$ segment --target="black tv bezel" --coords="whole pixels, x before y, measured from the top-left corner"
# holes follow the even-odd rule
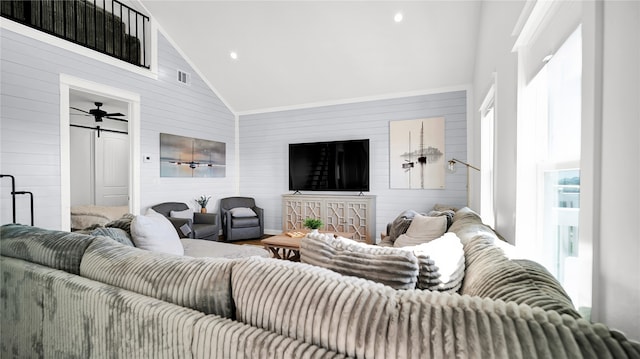
[[[370,168],[371,158],[370,143],[370,139],[366,138],[360,139],[341,140],[327,141],[306,142],[294,143],[288,143],[288,183],[289,191],[296,193],[303,191],[316,192],[370,192],[370,187],[371,173]],[[367,173],[366,189],[365,187],[342,189],[320,189],[298,188],[293,188],[291,178],[291,168],[292,146],[301,145],[337,144],[342,143],[353,143],[356,142],[366,142],[367,150],[366,162]]]

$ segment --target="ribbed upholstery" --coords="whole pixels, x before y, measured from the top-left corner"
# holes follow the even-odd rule
[[[8,224],[0,227],[0,253],[5,256],[22,259],[72,273],[79,274],[80,263],[85,250],[95,237],[82,234],[49,230],[16,224]]]
[[[43,324],[43,350],[45,357],[72,358],[190,358],[194,324],[205,315],[196,311],[81,277],[58,271],[51,274],[46,284],[48,292],[44,299],[45,320]]]
[[[123,245],[107,238],[98,237],[87,249],[80,268],[80,274],[85,277],[106,283],[132,291],[210,314],[215,314],[230,318],[233,314],[233,304],[231,300],[230,280],[232,261],[227,259],[183,257],[147,251]]]
[[[271,359],[284,358],[344,358],[344,356],[320,347],[245,324],[216,316],[206,316],[197,322],[194,329],[194,337],[192,348],[195,358],[267,358]]]
[[[27,262],[23,260],[0,256],[0,277],[2,281],[0,285],[0,297],[2,301],[0,308],[0,358],[34,358],[43,357],[42,348],[42,323],[45,315],[42,305],[44,298],[48,295],[42,285],[47,279],[47,275],[57,270],[48,267]]]
[[[580,315],[574,307],[569,297],[560,284],[545,268],[534,262],[523,260],[511,260],[506,257],[503,250],[493,244],[500,240],[490,227],[483,224],[479,216],[467,207],[456,212],[450,231],[455,232],[464,245],[466,272],[459,293],[509,301],[513,301],[519,304],[525,304],[545,310],[554,310],[562,314],[567,314],[577,319]]]
[[[300,254],[302,262],[326,268],[342,274],[369,279],[389,286],[396,289],[415,289],[418,278],[418,261],[413,252],[391,247],[381,247],[362,244],[348,239],[338,238],[328,235],[321,235],[323,239],[316,239],[308,237],[301,238],[301,245]]]
[[[453,222],[448,231],[456,234],[463,245],[472,238],[479,235],[485,235],[492,240],[500,240],[499,236],[488,226],[483,224],[480,216],[468,207],[464,207],[455,212],[453,218]]]
[[[514,301],[520,304],[526,304],[548,310],[555,310],[562,314],[566,314],[579,319],[580,315],[575,309],[569,297],[559,283],[545,268],[538,264],[527,260],[510,260],[505,257],[503,251],[489,243],[491,239],[484,236],[476,236],[465,244],[467,271],[460,293],[507,301]]]
[[[238,262],[234,267],[232,277],[238,319],[242,322],[299,340],[318,345],[351,357],[366,358],[568,358],[636,358],[640,356],[640,344],[626,339],[622,334],[609,330],[606,326],[554,312],[515,303],[470,296],[418,290],[399,291],[362,279],[351,277],[340,277],[336,273],[302,264],[259,258],[249,258]]]
[[[396,291],[387,286],[355,277],[347,277],[326,269],[301,263],[255,257],[240,260],[235,264],[232,273],[233,298],[236,305],[236,320],[302,341],[323,347],[351,357],[384,358],[387,338],[393,339],[395,334],[388,325],[396,306],[395,297]]]

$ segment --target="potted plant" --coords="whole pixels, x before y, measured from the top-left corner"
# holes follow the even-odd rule
[[[312,233],[317,232],[320,227],[322,227],[323,223],[320,219],[312,218],[306,218],[303,223],[303,227],[310,229]]]
[[[200,211],[202,212],[200,213],[206,213],[207,211],[206,207],[211,197],[212,196],[208,196],[202,195],[200,197],[195,200],[201,207]]]

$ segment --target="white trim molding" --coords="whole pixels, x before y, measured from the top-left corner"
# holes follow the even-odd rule
[[[69,91],[72,89],[120,100],[129,104],[128,115],[130,150],[129,208],[131,213],[136,214],[140,212],[140,117],[140,95],[135,93],[64,74],[60,74],[60,174],[61,196],[61,230],[70,230],[70,199],[71,195],[70,180],[70,134]]]

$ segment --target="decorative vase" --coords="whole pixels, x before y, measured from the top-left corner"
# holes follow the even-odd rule
[[[317,229],[311,229],[311,232],[309,233],[313,234],[317,234],[319,233],[319,229],[315,228]]]
[[[200,212],[203,213],[207,213],[207,211],[206,207],[201,207]]]

